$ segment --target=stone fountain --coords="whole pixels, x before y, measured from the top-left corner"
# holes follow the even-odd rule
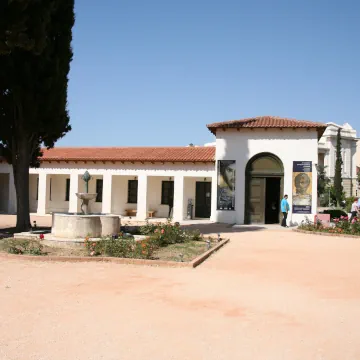
[[[91,179],[91,176],[87,170],[82,177],[85,184],[85,192],[81,193],[76,193],[76,195],[81,201],[81,213],[54,213],[52,217],[52,235],[56,238],[79,239],[83,241],[85,237],[98,238],[102,236],[117,234],[120,229],[120,220],[118,216],[101,214],[91,214],[89,202],[97,197],[97,193],[88,193],[88,184]]]
[[[95,199],[97,195],[97,193],[89,193],[88,190],[88,184],[91,179],[91,177],[88,171],[87,171],[83,174],[82,179],[85,184],[85,192],[83,193],[76,193],[76,196],[82,201],[81,206],[81,210],[83,215],[88,215],[89,213],[89,201]]]

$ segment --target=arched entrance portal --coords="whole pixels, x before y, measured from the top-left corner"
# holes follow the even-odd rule
[[[284,174],[283,165],[280,159],[276,156],[270,153],[260,153],[250,159],[246,167],[245,205],[245,224],[257,223],[262,224],[274,224],[280,222],[280,202],[283,191],[283,180]]]

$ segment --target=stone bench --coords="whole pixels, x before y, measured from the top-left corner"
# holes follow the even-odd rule
[[[133,209],[126,209],[125,212],[126,212],[126,216],[132,217],[136,217],[137,213],[137,210]],[[150,210],[148,211],[147,212],[149,218],[153,218],[155,216],[156,212],[157,211]]]
[[[137,211],[136,209],[126,209],[125,212],[126,212],[126,216],[132,217],[136,217]]]

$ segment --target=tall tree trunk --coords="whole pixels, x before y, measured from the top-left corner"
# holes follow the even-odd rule
[[[27,231],[31,228],[30,217],[29,194],[29,181],[30,153],[31,153],[28,139],[25,136],[18,140],[17,145],[17,155],[13,156],[13,161],[14,179],[17,196],[17,217],[16,230],[19,232],[23,231]]]

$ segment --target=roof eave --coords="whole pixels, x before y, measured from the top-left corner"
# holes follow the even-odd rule
[[[314,127],[305,127],[307,126],[301,127],[284,127],[285,130],[286,128],[293,129],[313,129],[317,131],[319,140],[324,133],[327,127],[326,123],[322,126]],[[211,132],[216,136],[217,129],[222,129],[220,128],[229,129],[239,129],[243,128],[246,129],[250,129],[250,127],[249,128],[241,126],[231,126],[227,125],[219,126],[214,127],[216,126],[207,125],[208,128],[210,132]],[[281,127],[277,126],[272,126],[274,127],[268,126],[256,126],[258,127],[252,127],[251,129],[278,129]]]
[[[95,159],[91,158],[49,158],[39,157],[40,162],[89,162],[87,161],[96,162],[115,162],[132,163],[137,162],[142,163],[146,162],[147,163],[211,163],[215,162],[215,159],[166,159],[162,160],[158,159],[132,159],[134,160],[128,159],[103,159],[99,158]]]

